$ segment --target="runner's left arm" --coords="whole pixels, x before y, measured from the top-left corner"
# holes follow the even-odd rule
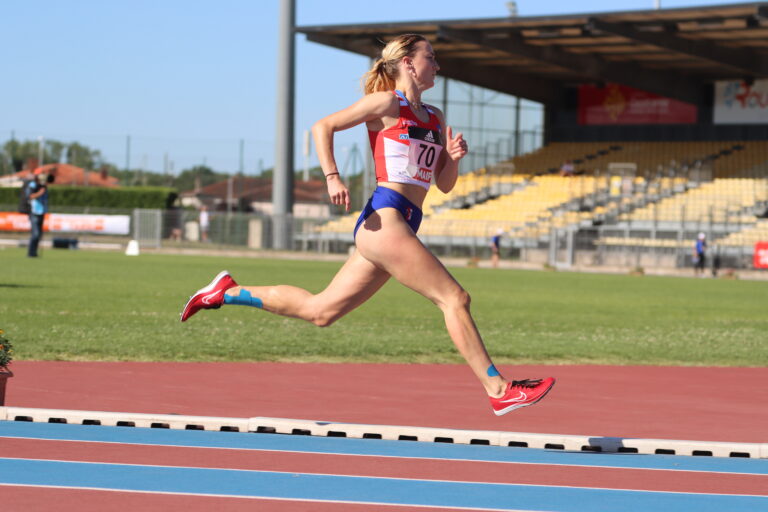
[[[459,161],[466,155],[468,151],[467,144],[461,132],[454,135],[451,127],[446,125],[443,113],[438,109],[433,107],[440,122],[440,126],[446,126],[445,131],[441,131],[441,136],[444,149],[440,156],[440,160],[437,168],[435,180],[438,189],[445,193],[450,192],[455,186],[458,176]]]

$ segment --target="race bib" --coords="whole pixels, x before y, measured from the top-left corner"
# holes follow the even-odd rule
[[[429,182],[436,168],[439,155],[443,148],[440,142],[440,136],[439,131],[412,126],[408,128],[409,132],[409,159],[407,167],[407,171],[411,177],[423,181]]]

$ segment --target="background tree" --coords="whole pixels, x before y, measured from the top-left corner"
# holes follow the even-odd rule
[[[52,139],[43,141],[43,161],[37,164],[41,165],[65,162],[89,170],[101,170],[105,165],[108,170],[115,167],[105,160],[99,150],[95,150],[76,142],[67,143]],[[2,148],[3,156],[0,160],[4,172],[17,172],[22,170],[30,160],[38,161],[40,154],[40,142],[36,140],[19,141],[14,138],[5,142]]]
[[[162,173],[155,172],[142,169],[118,169],[113,166],[107,166],[109,175],[117,178],[120,186],[128,187],[133,186],[168,186],[168,177]]]
[[[198,186],[202,188],[208,185],[228,179],[230,175],[225,173],[220,173],[209,167],[204,165],[199,165],[183,170],[174,180],[174,187],[181,191],[186,191],[195,190]]]
[[[100,150],[94,150],[77,142],[72,142],[66,146],[66,155],[67,163],[79,167],[90,170],[94,170],[100,168],[103,164],[107,163],[102,156]]]
[[[11,139],[4,144],[3,151],[6,156],[5,160],[9,161],[13,172],[20,172],[30,160],[38,161],[40,150],[39,142],[34,140],[22,141]],[[43,150],[43,163],[51,163],[53,159],[45,144]],[[42,163],[37,164],[42,166]]]
[[[66,143],[55,140],[46,140],[44,144],[45,145],[44,152],[44,164],[62,162],[66,153],[67,145]]]
[[[13,173],[15,171],[13,167],[11,158],[5,152],[4,148],[0,148],[0,175],[4,175]]]

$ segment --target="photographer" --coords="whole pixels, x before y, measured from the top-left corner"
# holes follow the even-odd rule
[[[29,215],[30,227],[30,238],[28,248],[28,257],[38,257],[38,248],[40,240],[42,236],[44,219],[48,211],[48,184],[52,183],[55,179],[53,175],[47,174],[41,168],[35,169],[34,178],[27,186],[30,205],[30,211]]]

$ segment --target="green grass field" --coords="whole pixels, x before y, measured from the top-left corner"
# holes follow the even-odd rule
[[[300,321],[282,318],[250,308],[232,306],[199,314],[183,325],[178,315],[189,295],[226,267],[241,284],[295,284],[316,292],[324,288],[341,263],[148,254],[132,258],[119,253],[48,250],[40,260],[29,260],[22,249],[0,249],[0,327],[14,343],[16,360],[260,361],[401,362],[450,363],[461,361],[445,331],[440,311],[424,298],[392,281],[367,303],[329,328],[321,329]],[[768,282],[454,268],[450,270],[472,295],[473,314],[495,362],[537,364],[624,364],[768,366]]]

